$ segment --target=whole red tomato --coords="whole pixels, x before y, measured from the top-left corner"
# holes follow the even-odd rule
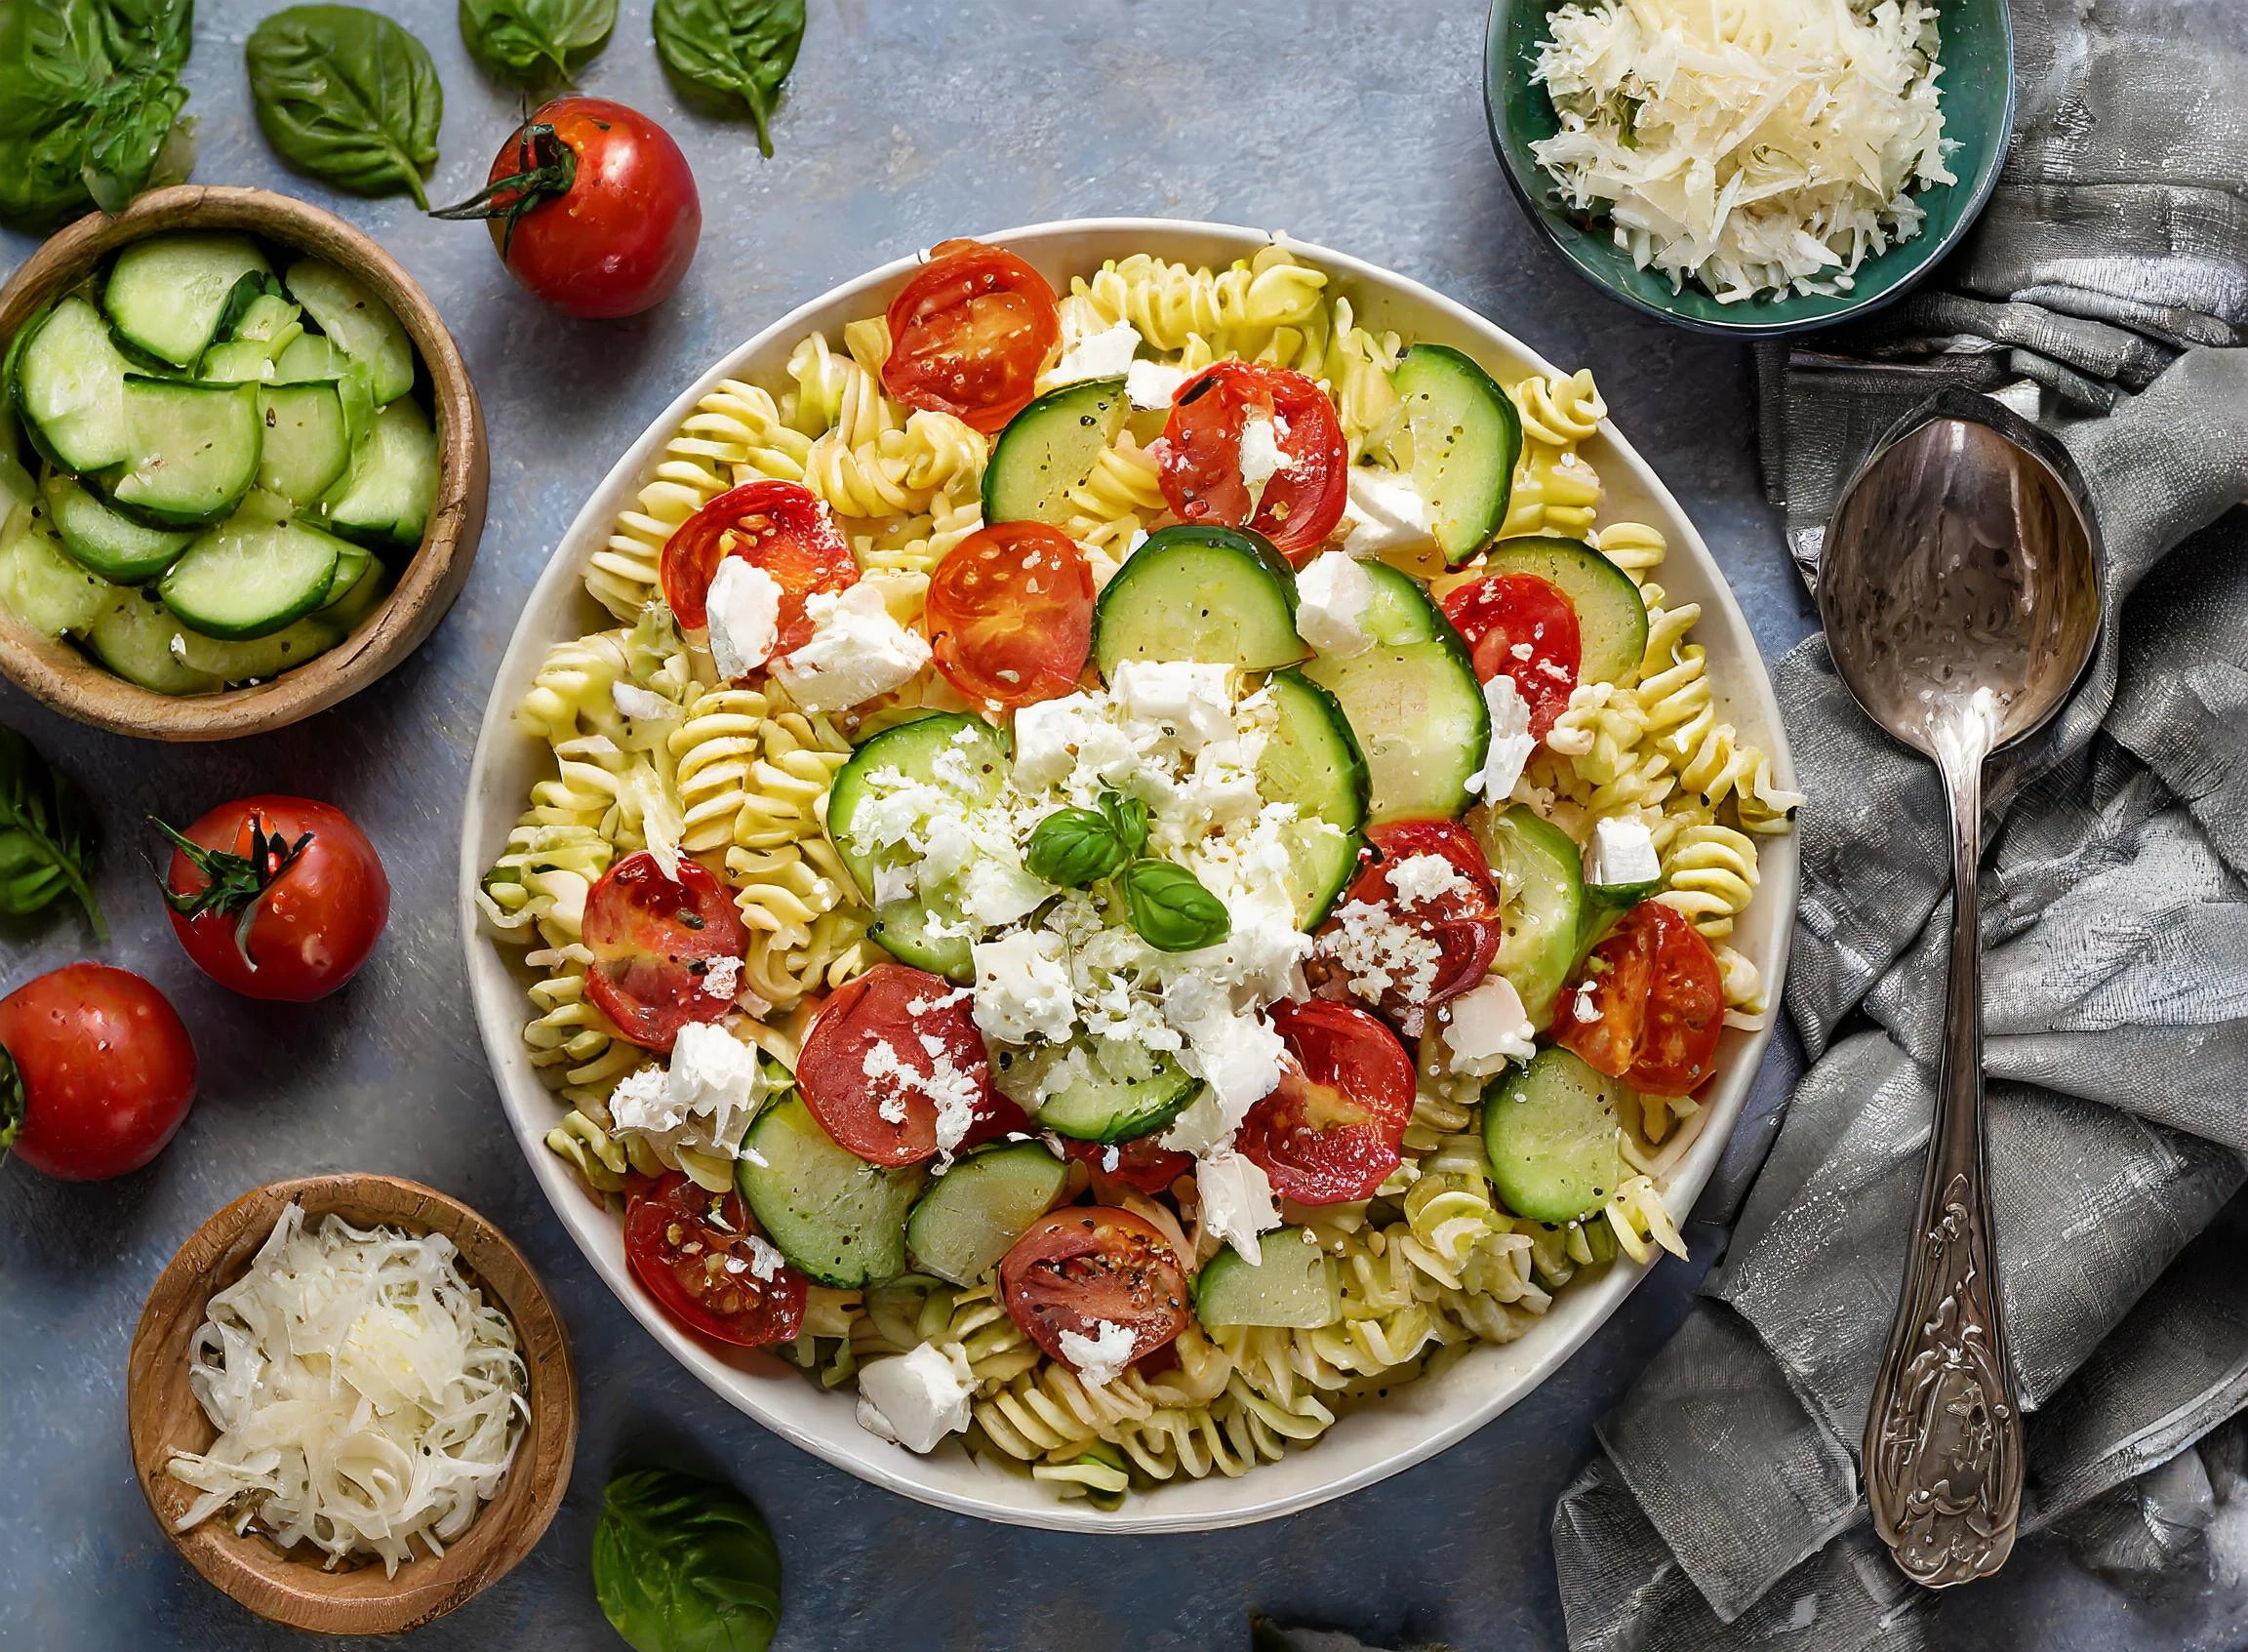
[[[192,960],[217,982],[248,997],[306,1003],[337,990],[362,967],[386,924],[390,887],[380,858],[367,837],[342,812],[324,802],[279,795],[261,795],[221,805],[181,834],[163,827],[177,845],[163,884],[175,930]]]
[[[485,219],[507,269],[526,290],[581,318],[607,319],[637,314],[667,298],[687,272],[699,243],[702,213],[693,174],[676,142],[661,126],[628,106],[604,99],[565,95],[536,109],[495,157],[485,189],[467,202],[433,216]]]
[[[181,1019],[163,994],[140,976],[88,961],[35,979],[0,1001],[0,1146],[46,1175],[67,1180],[102,1180],[138,1169],[155,1157],[181,1126],[194,1096],[195,1053]]]

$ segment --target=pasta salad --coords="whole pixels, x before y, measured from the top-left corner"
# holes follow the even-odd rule
[[[1323,272],[1281,242],[1218,272],[1135,254],[1054,288],[1002,248],[941,245],[881,314],[801,341],[782,383],[720,383],[687,418],[583,577],[612,625],[554,647],[516,715],[554,757],[478,895],[492,932],[524,950],[532,1056],[566,1109],[545,1141],[622,1219],[632,1273],[674,1319],[709,1339],[778,1350],[829,1388],[854,1388],[862,1425],[917,1452],[949,1439],[1104,1507],[1177,1475],[1234,1474],[1317,1438],[1343,1412],[1473,1345],[1520,1336],[1577,1273],[1681,1244],[1658,1189],[1694,1139],[1721,1030],[1767,1014],[1757,969],[1727,943],[1757,883],[1757,847],[1801,802],[1718,714],[1689,604],[1666,604],[1659,531],[1601,520],[1602,483],[1581,450],[1606,415],[1588,373],[1500,383],[1464,351],[1368,330]]]

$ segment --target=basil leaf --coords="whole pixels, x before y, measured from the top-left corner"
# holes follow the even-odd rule
[[[613,32],[618,11],[616,0],[459,0],[459,21],[463,40],[479,65],[494,79],[538,91],[555,83],[571,85],[579,68],[600,52]]]
[[[1081,888],[1113,874],[1130,856],[1109,820],[1103,813],[1079,808],[1064,808],[1042,818],[1031,831],[1024,847],[1024,866],[1035,876],[1064,888]]]
[[[1148,832],[1148,809],[1144,800],[1112,791],[1104,791],[1096,798],[1097,807],[1110,825],[1128,857],[1138,855],[1145,844]]]
[[[796,60],[806,25],[804,0],[656,0],[653,17],[655,40],[663,61],[676,76],[722,98],[738,98],[745,104],[756,129],[760,152],[768,158],[774,153],[768,125],[779,94]]]
[[[175,122],[186,96],[175,76],[187,58],[192,17],[190,0],[43,0],[37,4],[0,4],[0,220],[33,231],[50,228],[97,203],[115,210],[134,192],[172,173],[181,178],[192,155]]]
[[[100,942],[108,940],[105,922],[93,889],[94,842],[91,825],[79,794],[18,731],[0,724],[0,913],[24,917],[40,912],[67,893],[80,903]]]
[[[320,4],[295,7],[267,17],[249,36],[245,58],[260,125],[275,150],[292,166],[345,190],[369,196],[407,191],[427,211],[422,176],[435,165],[443,104],[442,88],[429,53],[414,35],[385,17],[360,7]]]
[[[158,175],[168,172],[182,179],[192,164],[192,123],[178,119],[188,95],[169,71],[114,75],[92,103],[80,177],[94,203],[106,213],[120,213],[136,194],[165,180]]]
[[[669,1470],[628,1470],[609,1482],[593,1541],[593,1574],[596,1596],[611,1625],[636,1652],[764,1652],[774,1637],[781,1611],[781,1564],[765,1521],[754,1506],[730,1487]]]
[[[1132,925],[1148,944],[1161,951],[1188,951],[1221,942],[1230,934],[1230,917],[1224,904],[1198,881],[1190,869],[1172,862],[1150,859],[1134,862],[1123,873],[1121,884]]]

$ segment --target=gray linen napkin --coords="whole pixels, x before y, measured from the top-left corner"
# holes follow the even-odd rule
[[[2056,425],[2092,484],[2108,543],[2110,606],[2097,666],[2051,729],[1993,777],[1993,839],[1983,914],[1994,1213],[2016,1370],[2029,1417],[2025,1528],[2067,1536],[2082,1563],[2148,1573],[2187,1557],[2248,1572],[2248,1447],[2233,1442],[2162,1466],[2248,1402],[2248,1271],[2237,1265],[2248,1116],[2248,522],[2228,508],[2248,498],[2248,350],[2228,348],[2248,330],[2248,9],[2099,5],[2017,1],[2023,113],[1991,212],[1928,294],[1868,324],[1763,362],[1766,470],[1809,578],[1832,497],[1877,434],[1940,383],[1975,383]],[[1856,1451],[1913,1218],[1942,1015],[1948,846],[1936,776],[1855,712],[1816,637],[1782,662],[1775,677],[1802,777],[1804,887],[1786,1003],[1815,1064],[1803,1079],[1704,1301],[1599,1431],[1604,1450],[1560,1499],[1552,1538],[1574,1652],[1780,1646],[1813,1652],[1954,1644],[2003,1583],[1929,1595],[1903,1582],[1864,1519]]]

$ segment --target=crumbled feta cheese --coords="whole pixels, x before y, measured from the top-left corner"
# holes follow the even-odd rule
[[[1052,886],[1029,872],[1012,857],[984,855],[969,864],[961,880],[961,902],[967,915],[983,926],[996,929],[1029,916],[1053,892]]]
[[[1588,859],[1587,881],[1605,886],[1642,884],[1660,880],[1661,864],[1647,824],[1635,816],[1602,817],[1595,822]]]
[[[1329,551],[1315,558],[1297,577],[1299,604],[1295,623],[1299,633],[1321,656],[1344,659],[1364,652],[1372,641],[1359,624],[1377,592],[1374,582],[1353,556]]]
[[[858,1369],[857,1422],[870,1433],[925,1455],[948,1434],[964,1430],[969,1425],[976,1379],[959,1345],[943,1347],[924,1343],[902,1356],[869,1361]]]
[[[1055,386],[1088,381],[1127,377],[1142,337],[1129,321],[1120,319],[1101,332],[1083,338],[1064,353],[1046,382]]]
[[[1261,504],[1263,494],[1273,476],[1292,469],[1295,462],[1279,443],[1286,426],[1273,416],[1253,414],[1243,423],[1238,452],[1238,465],[1242,483],[1249,496],[1249,512],[1254,517]]]
[[[675,1164],[681,1148],[728,1158],[739,1156],[740,1144],[764,1095],[764,1075],[755,1050],[719,1024],[695,1022],[680,1028],[666,1068],[647,1067],[630,1073],[611,1093],[608,1104],[613,1128],[619,1135],[636,1135],[648,1141],[665,1164]]]
[[[1075,1368],[1086,1387],[1103,1388],[1113,1382],[1132,1360],[1137,1340],[1129,1328],[1107,1320],[1095,1320],[1091,1337],[1065,1328],[1057,1339],[1063,1359]]]
[[[1431,542],[1428,502],[1402,475],[1365,465],[1354,465],[1349,469],[1343,526],[1346,531],[1344,549],[1352,556],[1368,556],[1424,545]]]
[[[743,960],[730,955],[723,955],[709,960],[702,978],[702,990],[708,996],[730,1002],[738,995],[743,978]]]
[[[770,1282],[776,1279],[785,1263],[783,1254],[761,1235],[751,1233],[743,1236],[751,1254],[748,1269],[751,1275],[762,1282]]]
[[[1409,1001],[1424,999],[1435,981],[1443,952],[1434,941],[1398,923],[1386,905],[1352,900],[1336,908],[1336,929],[1319,939],[1319,950],[1342,968],[1349,989],[1367,1002],[1376,1002],[1394,989]]]
[[[1144,411],[1169,409],[1189,375],[1183,369],[1151,360],[1134,360],[1125,373],[1127,398],[1133,408]]]
[[[1387,871],[1387,882],[1407,907],[1450,897],[1472,894],[1473,886],[1450,860],[1441,855],[1424,853],[1408,856],[1391,865]]]
[[[1484,683],[1483,692],[1490,722],[1490,736],[1482,768],[1470,783],[1488,800],[1497,804],[1510,795],[1538,743],[1530,733],[1530,712],[1512,676],[1499,672]]]
[[[1535,1053],[1534,1029],[1516,989],[1504,976],[1494,973],[1468,991],[1449,1001],[1436,1012],[1443,1023],[1443,1038],[1453,1070],[1465,1076],[1486,1077],[1495,1074],[1511,1062],[1530,1060]]]
[[[186,662],[186,647],[183,634],[175,632],[168,643],[168,650],[175,659],[182,664]]]
[[[1076,761],[1074,749],[1081,742],[1090,719],[1098,718],[1098,705],[1085,694],[1074,694],[1058,699],[1036,703],[1018,708],[1013,724],[1014,779],[1019,787],[1035,790],[1066,780]]]
[[[916,874],[913,866],[877,865],[873,869],[872,903],[878,907],[908,899],[916,887]]]
[[[777,639],[781,585],[764,569],[740,556],[723,557],[709,584],[705,598],[710,648],[717,672],[723,680],[736,680],[764,665],[771,656]]]
[[[809,641],[773,664],[774,678],[808,711],[831,711],[846,708],[904,685],[930,663],[931,647],[921,633],[902,627],[884,604],[879,591],[862,583],[839,593],[814,593],[805,606],[815,628]]]
[[[628,719],[643,721],[675,719],[682,714],[682,707],[676,703],[657,693],[630,683],[620,681],[612,686],[612,700],[619,713]]]
[[[1233,667],[1221,664],[1182,662],[1125,661],[1116,667],[1111,685],[1115,703],[1127,717],[1162,726],[1183,751],[1191,755],[1208,742],[1234,734]]]
[[[1070,1036],[1075,1014],[1070,966],[1064,961],[1062,938],[1047,931],[1024,931],[971,946],[976,984],[974,1014],[978,1027],[990,1038],[1019,1045],[1035,1037],[1061,1043]]]
[[[941,1154],[948,1155],[965,1137],[984,1097],[984,1079],[976,1072],[962,1068],[952,1058],[949,1045],[941,1037],[920,1033],[917,1041],[928,1063],[928,1071],[903,1060],[893,1044],[878,1038],[869,1043],[861,1067],[871,1093],[878,1097],[876,1112],[885,1122],[903,1126],[909,1116],[908,1100],[917,1098],[928,1102],[934,1110],[936,1142]]]
[[[1161,1145],[1174,1150],[1202,1155],[1231,1139],[1250,1109],[1277,1086],[1286,1061],[1286,1045],[1268,1020],[1258,1014],[1234,1014],[1225,993],[1199,975],[1175,980],[1166,991],[1166,1017],[1185,1040],[1180,1059],[1192,1074],[1204,1080],[1204,1087],[1164,1135]]]
[[[1202,1230],[1233,1246],[1246,1263],[1261,1263],[1261,1233],[1281,1224],[1268,1176],[1259,1164],[1229,1148],[1220,1148],[1197,1161],[1196,1182]]]
[[[661,1067],[648,1066],[626,1074],[613,1089],[607,1102],[614,1128],[619,1133],[632,1132],[652,1134],[677,1127],[678,1118],[670,1111],[665,1072]]]

